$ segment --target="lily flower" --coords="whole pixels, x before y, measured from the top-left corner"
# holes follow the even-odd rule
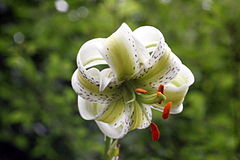
[[[143,129],[150,126],[152,119],[152,108],[163,112],[163,118],[166,119],[169,114],[175,114],[180,113],[183,109],[183,101],[189,87],[194,81],[194,77],[192,73],[171,50],[166,43],[162,34],[158,29],[150,26],[143,26],[132,31],[127,24],[123,23],[109,38],[98,38],[87,41],[80,49],[77,56],[77,68],[72,77],[72,87],[78,95],[78,105],[80,114],[84,120],[95,120],[101,131],[107,136],[111,138],[117,139],[121,138],[129,132],[135,129]],[[154,140],[158,139],[160,134],[155,124],[151,124],[152,130],[158,135],[153,135]]]

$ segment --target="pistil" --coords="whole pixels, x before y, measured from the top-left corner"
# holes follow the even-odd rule
[[[136,97],[139,102],[146,104],[151,104],[149,105],[153,104],[156,104],[166,99],[166,98],[161,92],[151,93],[153,94],[148,94],[148,92],[136,92]]]

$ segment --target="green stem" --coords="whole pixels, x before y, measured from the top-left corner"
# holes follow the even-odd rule
[[[106,136],[105,143],[105,147],[104,156],[104,160],[107,160],[108,156],[108,151],[111,145],[111,138],[110,138]]]
[[[118,142],[117,138],[116,140],[114,140],[108,137],[107,136],[105,142],[105,146],[104,159],[102,160],[113,160],[113,159],[118,157],[119,153],[119,149]]]

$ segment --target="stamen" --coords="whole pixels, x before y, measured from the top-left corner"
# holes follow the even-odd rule
[[[164,95],[160,92],[155,93],[159,96],[160,96]]]
[[[163,103],[161,102],[166,99],[164,95],[162,94],[163,93],[158,91],[157,94],[159,96],[163,96],[165,98],[163,99],[157,103],[159,103],[159,104]]]
[[[151,136],[152,134],[152,140],[154,141],[158,141],[160,137],[160,132],[157,125],[156,124],[152,122],[150,126]]]
[[[147,93],[148,91],[144,89],[140,88],[136,88],[135,91],[139,93]]]
[[[163,95],[164,89],[164,85],[162,84],[160,84],[158,88],[158,92],[161,92]]]
[[[163,119],[167,119],[169,116],[170,110],[172,106],[172,102],[168,102],[165,106],[163,111],[162,116]]]

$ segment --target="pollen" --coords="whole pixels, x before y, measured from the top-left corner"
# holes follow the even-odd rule
[[[154,141],[158,141],[160,137],[160,132],[157,125],[156,124],[152,122],[150,126],[151,136],[152,134],[152,140]]]
[[[164,89],[164,85],[162,84],[160,84],[158,88],[158,92],[161,92],[163,95]]]
[[[163,119],[167,119],[169,116],[170,110],[172,106],[172,102],[168,102],[165,106],[163,111],[162,116]]]
[[[147,93],[148,91],[144,89],[140,88],[136,88],[135,91],[139,93]]]

